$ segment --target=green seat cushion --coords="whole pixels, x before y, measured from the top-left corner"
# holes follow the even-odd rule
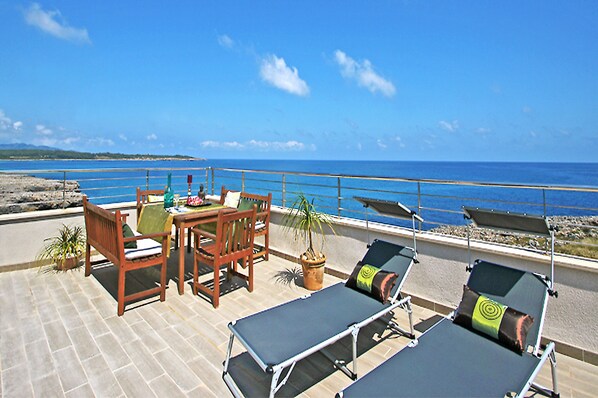
[[[131,228],[128,224],[124,223],[123,224],[122,229],[124,238],[134,237],[135,235]],[[132,241],[130,242],[125,242],[124,244],[124,248],[129,249],[133,248],[137,248],[137,243],[136,241]]]
[[[464,286],[463,296],[455,315],[454,322],[469,329],[478,331],[495,339],[507,347],[519,353],[524,352],[527,334],[534,320],[531,316],[482,295],[466,286]]]

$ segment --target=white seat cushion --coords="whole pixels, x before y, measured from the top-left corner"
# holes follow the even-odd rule
[[[131,260],[154,255],[158,255],[162,253],[162,245],[156,241],[150,238],[146,239],[136,240],[137,248],[125,249],[125,257],[127,260]],[[142,235],[134,230],[132,230],[136,237]]]
[[[265,223],[261,221],[257,221],[255,225],[255,231],[258,231],[263,229],[267,226],[266,225]]]

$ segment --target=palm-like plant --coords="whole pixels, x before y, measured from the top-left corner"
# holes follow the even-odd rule
[[[317,211],[314,205],[314,198],[310,202],[304,194],[300,193],[290,207],[290,212],[284,217],[283,226],[287,231],[292,229],[295,240],[302,240],[308,244],[308,248],[303,255],[309,260],[315,260],[323,257],[322,253],[314,251],[313,238],[313,233],[318,234],[322,236],[322,246],[323,248],[325,237],[325,227],[329,228],[335,235],[335,232],[332,224],[332,220],[328,214]]]
[[[85,251],[86,237],[84,230],[81,226],[68,226],[63,224],[57,236],[48,238],[44,240],[47,244],[43,247],[37,257],[37,261],[41,262],[45,260],[50,260],[56,265],[56,269],[62,269],[67,261],[72,258],[78,260]]]

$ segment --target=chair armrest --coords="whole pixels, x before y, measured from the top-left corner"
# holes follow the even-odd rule
[[[216,235],[213,234],[206,231],[202,230],[198,228],[192,228],[192,233],[203,236],[209,238],[213,240],[216,240]]]
[[[170,232],[160,232],[162,233],[157,233],[147,234],[130,237],[125,238],[124,237],[123,242],[128,242],[135,241],[143,239],[151,239],[161,237],[163,238],[172,236]]]
[[[128,213],[121,213],[121,220],[124,224],[125,222],[126,224],[127,218],[129,215]]]

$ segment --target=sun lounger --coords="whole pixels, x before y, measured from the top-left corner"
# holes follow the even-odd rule
[[[552,274],[548,277],[484,261],[478,260],[470,267],[471,274],[467,283],[467,287],[495,301],[529,315],[534,319],[527,334],[523,352],[518,352],[482,332],[468,328],[454,322],[450,317],[443,319],[419,337],[417,345],[411,344],[339,393],[339,397],[379,396],[384,397],[521,397],[532,387],[548,395],[557,396],[555,345],[551,341],[544,349],[540,350],[540,341],[548,296],[554,295]],[[552,373],[552,391],[533,382],[546,360],[550,361]],[[472,208],[480,217],[475,224],[481,226],[492,224],[496,227],[498,223],[480,222],[483,217],[493,217],[492,212]],[[506,221],[513,215],[499,212],[493,221]],[[542,235],[553,236],[553,231],[544,220],[545,227]],[[532,220],[538,226],[538,217]],[[516,231],[522,232],[520,224]],[[527,231],[536,234],[540,231]]]
[[[392,322],[390,326],[414,339],[411,311],[410,297],[401,297],[400,290],[414,262],[415,253],[413,249],[375,239],[361,262],[386,270],[397,273],[399,276],[391,292],[390,302],[383,303],[363,293],[339,283],[305,297],[266,310],[233,322],[228,325],[231,332],[226,360],[224,365],[223,378],[235,396],[242,395],[228,370],[234,339],[237,338],[263,371],[272,375],[269,395],[272,397],[287,381],[296,363],[300,360],[334,343],[348,335],[352,336],[353,370],[351,371],[339,361],[335,361],[335,365],[352,378],[356,378],[357,368],[357,337],[361,328],[400,307],[409,314],[410,332],[405,331]],[[279,382],[283,370],[289,368],[284,378]],[[304,326],[309,324],[308,333]]]

